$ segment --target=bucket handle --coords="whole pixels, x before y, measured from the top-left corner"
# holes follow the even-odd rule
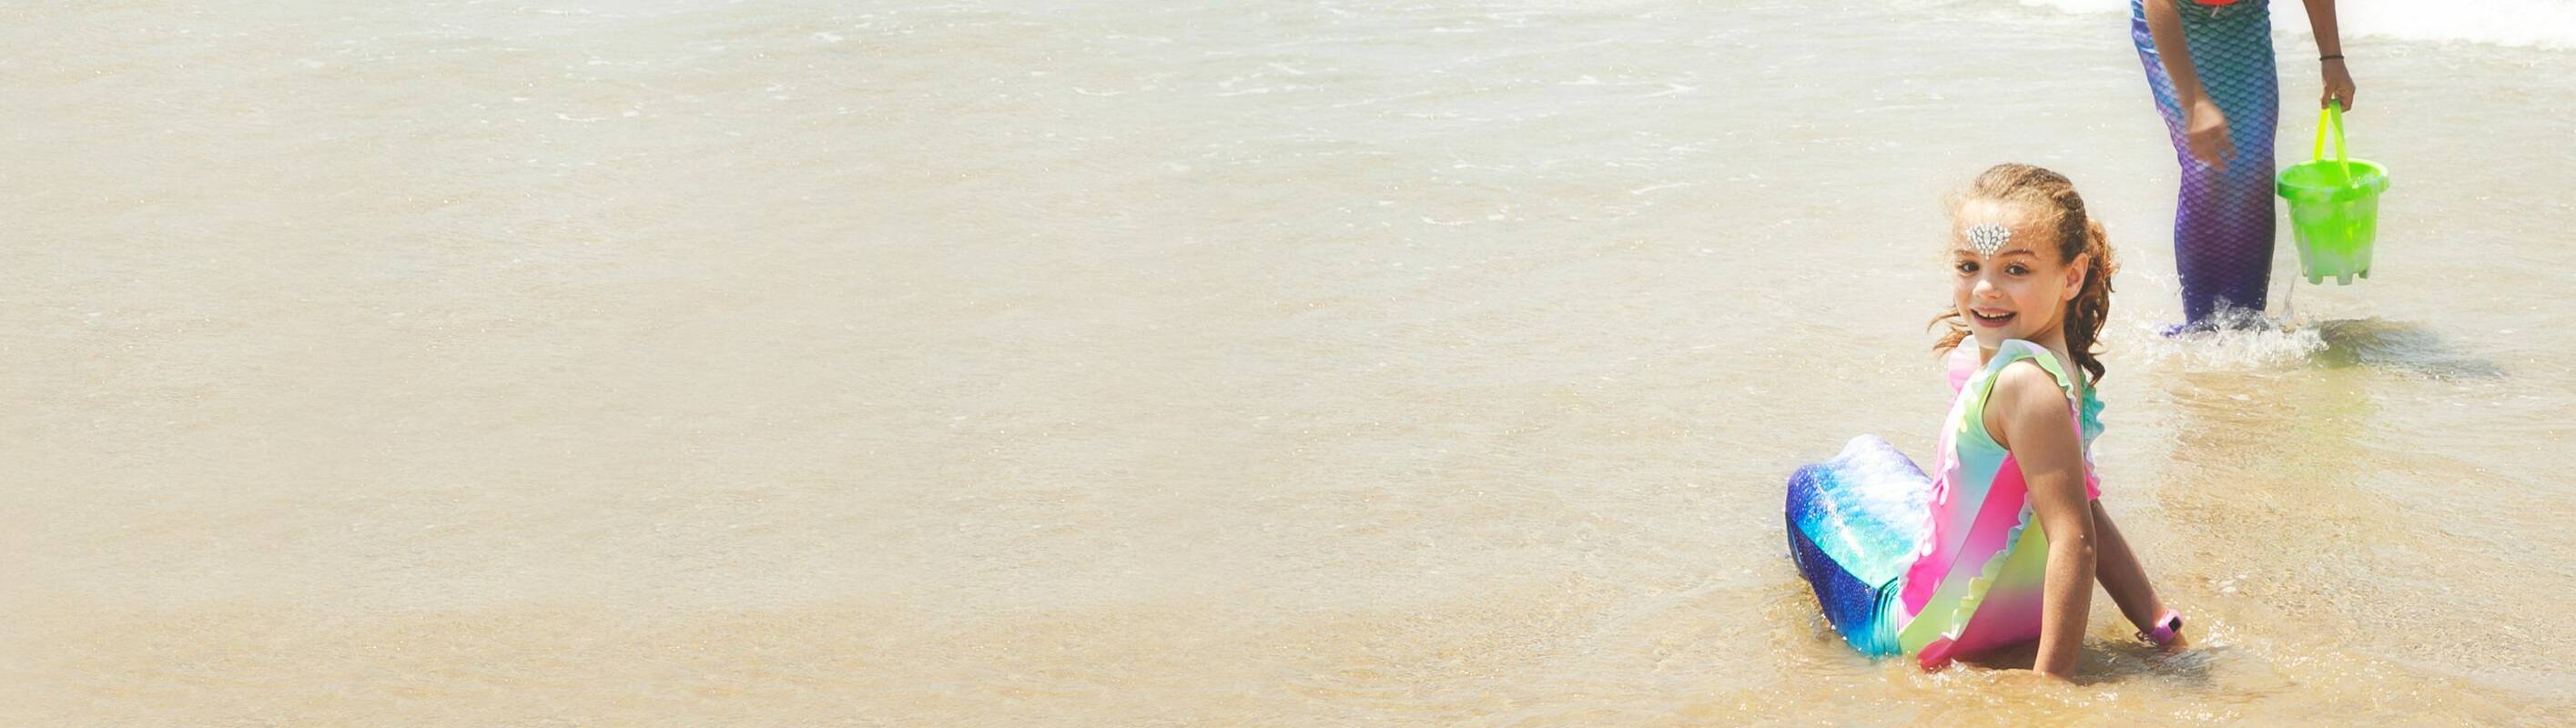
[[[2330,103],[2321,108],[2316,137],[2311,155],[2313,160],[2321,161],[2325,159],[2323,154],[2328,136],[2328,128],[2332,127],[2332,137],[2336,154],[2335,159],[2346,178],[2350,178],[2350,166],[2345,143],[2345,131],[2341,116],[2341,103]]]

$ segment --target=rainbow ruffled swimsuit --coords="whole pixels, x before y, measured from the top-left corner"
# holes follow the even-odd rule
[[[2027,488],[2016,460],[1983,426],[1983,413],[1996,376],[2011,363],[2028,359],[2050,373],[2067,394],[2086,453],[2086,495],[2097,499],[2100,491],[2089,460],[2090,444],[2099,435],[2101,403],[2043,346],[2011,339],[1980,367],[1972,351],[1953,352],[1950,379],[1959,392],[1945,422],[1931,478],[1880,437],[1854,438],[1835,459],[1799,469],[1788,481],[1786,518],[1792,556],[1816,593],[1830,624],[1855,647],[1870,656],[1915,655],[1926,664],[2035,639],[2039,634],[2047,540],[2043,529],[2033,528]]]

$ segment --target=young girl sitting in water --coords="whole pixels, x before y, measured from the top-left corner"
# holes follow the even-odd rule
[[[2033,670],[2063,679],[2075,666],[2097,579],[2148,643],[2179,646],[2181,618],[2158,600],[2138,559],[2100,504],[2086,449],[2101,429],[2092,385],[2106,370],[2091,350],[2109,311],[2109,277],[2117,268],[2100,224],[2091,220],[2070,181],[2053,171],[2008,163],[1984,171],[1955,205],[1946,261],[1954,275],[1950,309],[1934,320],[1949,330],[1934,350],[1947,354],[1958,395],[1946,418],[1930,479],[1882,440],[1864,435],[1834,460],[1802,469],[1789,482],[1788,509],[1791,550],[1837,631],[1867,654],[1913,654],[1927,667],[2037,641]]]

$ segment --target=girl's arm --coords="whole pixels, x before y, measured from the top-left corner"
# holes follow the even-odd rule
[[[2176,3],[2183,0],[2144,0],[2143,9],[2153,43],[2185,115],[2185,136],[2192,155],[2204,164],[2222,171],[2233,150],[2224,113],[2207,94],[2192,63]]]
[[[2040,366],[2024,362],[2011,365],[2001,372],[1985,415],[1989,433],[1995,433],[2017,462],[2029,491],[2029,501],[2049,543],[2043,592],[2042,625],[2033,669],[2041,674],[2065,680],[2077,663],[2096,576],[2096,526],[2084,486],[2081,446],[2065,393]]]
[[[2345,111],[2351,110],[2356,89],[2342,57],[2334,0],[2303,0],[2320,56],[2323,91],[2320,101],[2320,108],[2340,98]]]
[[[2096,501],[2090,504],[2094,526],[2101,543],[2096,575],[2124,616],[2142,632],[2152,629],[2153,620],[2164,614],[2166,607],[2157,597],[2141,563],[2100,503]],[[2179,634],[2169,646],[2180,647],[2186,644]]]

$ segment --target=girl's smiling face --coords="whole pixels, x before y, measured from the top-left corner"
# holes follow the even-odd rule
[[[1981,349],[1994,350],[2007,340],[2022,339],[2054,348],[2063,346],[2063,321],[2066,306],[2081,290],[2086,261],[2082,257],[2061,263],[2056,232],[2037,224],[2036,217],[2015,206],[2001,201],[1980,199],[1963,202],[1954,218],[1949,259],[1954,276],[1953,305],[1967,323]],[[1972,236],[1972,229],[1992,225],[2006,233],[2001,245],[1982,250],[1973,238],[1984,237],[1991,244],[1993,228]]]

